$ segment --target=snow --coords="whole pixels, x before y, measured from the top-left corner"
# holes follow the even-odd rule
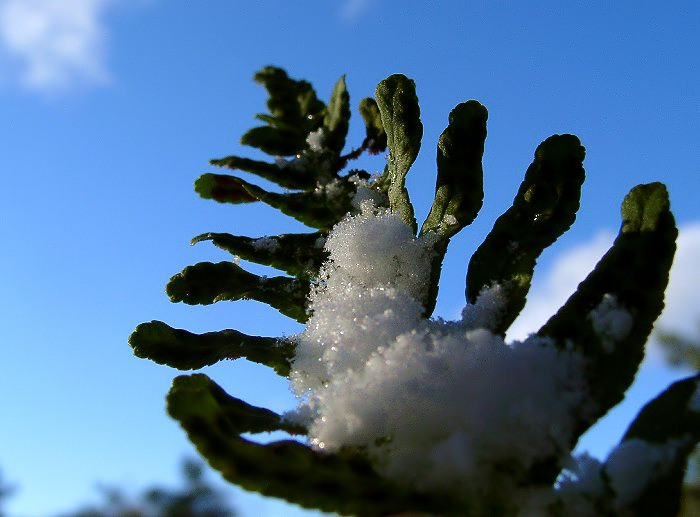
[[[324,150],[324,144],[325,136],[323,127],[318,129],[318,130],[310,132],[307,136],[306,141],[308,145],[310,150],[314,152],[320,152]]]
[[[355,184],[356,189],[352,199],[352,205],[354,212],[361,212],[363,204],[371,203],[368,206],[374,205],[379,206],[386,206],[389,204],[386,194],[378,189],[374,188],[370,185],[369,181],[362,179],[357,175],[350,175],[349,180]]]
[[[348,194],[343,181],[337,178],[327,182],[318,182],[313,192],[316,196],[324,196],[329,199],[339,198],[344,195]]]
[[[615,295],[609,294],[605,294],[599,305],[594,310],[589,313],[589,318],[595,332],[601,339],[601,343],[605,351],[609,353],[613,352],[617,343],[626,338],[633,326],[633,318],[631,314],[620,305]]]
[[[575,458],[572,458],[560,476],[557,482],[557,488],[555,492],[550,491],[530,500],[529,512],[525,512],[525,515],[539,516],[547,514],[542,510],[552,504],[561,505],[564,511],[560,514],[572,517],[596,517],[602,513],[597,505],[599,500],[607,495],[607,488],[602,474],[603,466],[600,461],[585,453]]]
[[[615,502],[618,509],[623,509],[638,498],[649,484],[657,478],[665,476],[671,468],[678,449],[682,442],[674,441],[667,443],[651,443],[638,439],[630,439],[624,441],[613,450],[607,460],[605,470],[610,485],[616,496]]]
[[[601,514],[595,503],[609,495],[613,496],[612,505],[616,515],[632,515],[630,505],[635,503],[641,495],[655,480],[668,474],[680,449],[687,444],[684,440],[673,440],[663,443],[651,443],[644,440],[633,438],[621,442],[610,454],[604,464],[586,454],[581,455],[565,470],[560,478],[555,496],[566,510],[566,515],[578,517],[594,517]]]
[[[311,444],[318,450],[335,451],[347,445],[365,447],[379,472],[418,490],[447,490],[465,497],[493,485],[514,488],[536,462],[552,456],[567,458],[574,428],[573,415],[581,412],[588,399],[583,377],[584,359],[576,353],[558,350],[550,340],[534,337],[509,344],[490,331],[503,304],[501,288],[496,285],[484,290],[475,304],[464,309],[462,321],[425,320],[421,301],[426,295],[436,233],[416,237],[398,215],[378,207],[365,197],[358,214],[344,218],[330,233],[325,245],[330,259],[324,264],[310,296],[311,316],[304,331],[296,336],[297,351],[291,376],[293,389],[301,400],[298,410],[285,416],[308,425]]]
[[[492,329],[497,323],[505,305],[504,292],[503,287],[497,284],[492,286],[483,288],[479,294],[477,303],[473,304],[469,304],[462,310],[462,323],[466,325],[470,328],[483,328]]]
[[[696,381],[697,386],[693,394],[689,400],[688,405],[688,409],[693,412],[700,413],[700,382]]]
[[[252,241],[252,245],[255,250],[260,251],[265,251],[274,252],[279,249],[279,243],[276,237],[262,237]]]

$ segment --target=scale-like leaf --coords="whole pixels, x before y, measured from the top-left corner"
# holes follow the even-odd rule
[[[233,176],[208,173],[201,176],[195,183],[195,190],[203,199],[212,199],[221,203],[231,203],[235,204],[246,203],[257,201],[256,197],[247,192],[243,185]]]
[[[365,124],[366,130],[366,137],[363,143],[363,148],[365,148],[372,154],[377,154],[385,151],[387,144],[387,137],[381,119],[381,115],[376,101],[372,98],[363,98],[359,105],[359,110]]]
[[[337,82],[332,93],[324,120],[324,146],[336,154],[340,155],[345,145],[345,141],[349,126],[350,115],[351,117],[349,95],[346,86],[344,74]]]
[[[285,128],[296,128],[303,136],[313,129],[325,108],[324,103],[318,99],[312,85],[306,81],[291,79],[283,69],[269,66],[256,73],[254,77],[255,81],[264,85],[269,95],[267,106],[272,116],[283,124]]]
[[[284,271],[291,275],[307,278],[315,275],[327,256],[323,249],[325,239],[320,232],[305,234],[287,234],[258,238],[252,238],[244,236],[236,236],[226,233],[213,233],[209,232],[193,238],[191,242],[193,244],[207,240],[211,240],[214,245],[229,252],[234,255],[246,260],[260,264],[271,266]]]
[[[155,362],[183,370],[198,369],[225,359],[243,358],[272,367],[281,377],[289,374],[291,362],[294,356],[294,346],[292,342],[276,338],[247,335],[238,331],[229,329],[220,331],[197,334],[181,329],[175,329],[160,321],[139,324],[129,338],[129,343],[137,357],[152,359]]]
[[[420,111],[415,89],[415,83],[402,74],[395,74],[380,82],[375,91],[375,95],[381,118],[382,124],[386,133],[389,152],[386,174],[389,183],[388,194],[392,210],[400,214],[403,220],[416,231],[417,227],[414,215],[414,211],[405,184],[405,177],[410,167],[417,157],[420,148],[423,128],[420,118]]]
[[[409,492],[391,483],[377,474],[367,458],[362,453],[346,450],[333,454],[316,452],[306,445],[290,439],[261,445],[239,437],[242,432],[261,432],[279,430],[294,432],[298,430],[271,411],[251,406],[226,394],[221,388],[202,374],[177,377],[167,398],[168,413],[179,422],[202,456],[229,481],[247,490],[258,492],[265,496],[281,498],[304,507],[345,514],[376,516],[402,513],[408,511],[422,511],[451,514],[447,511],[453,503],[448,497],[434,497]]]
[[[289,78],[284,70],[274,67],[265,67],[254,75],[255,80],[264,85],[268,92],[269,96],[267,103],[270,115],[261,114],[256,117],[269,125],[254,128],[245,133],[241,139],[242,144],[258,148],[267,153],[276,156],[289,156],[298,154],[303,150],[306,144],[305,140],[309,132],[315,130],[321,123],[321,116],[325,109],[324,103],[317,99],[315,92],[309,83],[305,81],[299,81]]]
[[[498,323],[493,330],[498,333],[503,334],[523,308],[537,259],[543,250],[554,242],[574,221],[579,205],[581,187],[585,174],[582,164],[585,152],[577,137],[570,135],[554,135],[545,140],[537,148],[534,161],[529,167],[511,208],[498,218],[491,231],[472,257],[468,266],[466,295],[469,303],[475,303],[483,289],[498,285],[503,288],[506,302]]]
[[[458,104],[449,115],[449,124],[440,137],[438,143],[437,164],[438,172],[434,202],[430,212],[421,230],[421,234],[433,231],[449,237],[455,234],[473,221],[482,205],[483,199],[483,178],[482,159],[486,134],[487,110],[477,100]]]
[[[261,277],[248,272],[232,262],[221,262],[217,263],[202,262],[184,268],[182,272],[173,276],[166,287],[166,291],[172,302],[182,302],[193,305],[198,304],[208,305],[219,301],[249,299],[260,301],[275,308],[285,315],[304,323],[308,317],[305,309],[309,288],[309,281],[286,277]]]
[[[443,260],[446,254],[449,242],[449,238],[445,236],[441,236],[433,245],[433,255],[431,263],[430,277],[427,291],[422,304],[424,308],[423,316],[428,319],[432,314],[435,308],[439,289],[439,285]]]
[[[188,413],[197,413],[207,419],[219,413],[230,427],[234,434],[282,431],[292,434],[302,434],[306,432],[304,428],[287,420],[283,420],[279,415],[269,410],[251,405],[239,399],[230,396],[223,389],[204,374],[181,375],[174,379],[173,384],[167,398],[168,410],[174,418],[180,420],[179,416],[184,416]]]
[[[345,216],[352,208],[352,197],[356,189],[356,184],[346,178],[338,178],[329,183],[317,186],[313,191],[284,194],[269,192],[240,178],[230,176],[235,183],[248,195],[271,206],[309,226],[323,230],[328,230]]]
[[[663,184],[653,183],[633,188],[622,203],[622,227],[612,247],[557,313],[538,331],[538,335],[552,338],[560,348],[582,353],[587,359],[586,375],[591,396],[596,408],[581,419],[580,432],[585,430],[621,400],[632,381],[643,356],[644,346],[656,319],[664,307],[664,294],[674,254],[677,231],[669,206],[668,194]],[[606,332],[606,325],[612,331]]]
[[[241,138],[241,144],[257,148],[270,155],[275,156],[290,156],[298,154],[302,151],[305,145],[305,136],[299,132],[293,132],[279,129],[269,126],[260,126],[248,130]]]
[[[483,172],[481,163],[486,135],[487,110],[475,100],[457,105],[449,115],[449,124],[439,139],[437,159],[438,173],[434,203],[428,216],[421,229],[421,235],[431,231],[438,233],[441,237],[434,247],[434,256],[432,262],[428,294],[424,304],[426,310],[425,315],[429,317],[434,309],[438,293],[442,264],[448,246],[449,238],[473,221],[482,205],[483,197]]]
[[[250,159],[234,156],[229,156],[224,158],[210,160],[210,164],[221,167],[226,167],[233,170],[242,170],[254,174],[274,183],[284,188],[295,189],[306,189],[313,188],[317,182],[317,171],[310,170],[299,167],[288,167]]]

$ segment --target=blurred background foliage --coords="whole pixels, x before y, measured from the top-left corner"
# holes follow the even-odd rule
[[[671,329],[659,329],[656,333],[657,340],[662,345],[666,359],[673,367],[689,370],[700,371],[700,319],[698,319],[696,332],[693,336],[682,334]],[[694,453],[689,459],[686,475],[680,517],[694,517],[700,515],[700,446],[696,446]]]
[[[181,469],[182,485],[174,488],[155,485],[144,489],[134,495],[128,493],[124,488],[110,485],[98,486],[99,503],[87,503],[74,510],[57,514],[56,517],[236,517],[237,513],[231,503],[229,494],[215,485],[206,476],[204,466],[199,460],[187,458],[182,460]],[[17,489],[0,474],[0,517],[10,517],[3,509],[3,503]]]

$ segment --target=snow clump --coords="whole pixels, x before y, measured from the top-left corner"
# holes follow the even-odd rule
[[[589,313],[589,318],[596,333],[600,338],[605,351],[612,354],[617,343],[627,337],[633,326],[634,321],[632,315],[619,304],[617,297],[611,294],[605,294],[601,302],[594,310]]]
[[[331,232],[324,247],[329,254],[310,297],[311,316],[304,331],[295,337],[297,348],[291,376],[293,389],[300,398],[299,408],[285,417],[307,425],[313,448],[333,452],[344,446],[364,446],[379,472],[417,490],[443,490],[463,494],[495,486],[511,487],[527,477],[530,469],[546,458],[567,457],[574,431],[574,414],[579,414],[587,399],[582,356],[557,349],[550,340],[534,336],[526,340],[508,344],[491,330],[504,301],[500,286],[485,290],[476,303],[465,308],[461,322],[425,319],[422,301],[426,298],[437,235],[432,233],[417,237],[398,215],[364,200],[359,214],[345,217]]]
[[[306,141],[311,151],[315,152],[319,152],[323,151],[324,147],[325,135],[324,130],[321,126],[318,130],[310,132],[307,136]]]
[[[688,409],[693,412],[700,413],[700,382],[698,382],[695,390],[688,403]]]
[[[629,439],[620,443],[611,453],[607,460],[605,470],[610,484],[616,495],[615,504],[619,510],[637,500],[644,490],[656,479],[666,476],[672,467],[677,454],[677,449],[683,445],[683,441],[671,441],[667,443],[651,443],[638,439]]]
[[[564,472],[556,494],[551,494],[552,502],[557,499],[566,508],[567,514],[576,517],[598,517],[600,510],[594,503],[612,492],[612,509],[617,516],[637,515],[632,506],[647,488],[659,479],[668,475],[678,457],[678,451],[689,444],[684,439],[670,440],[666,442],[653,443],[637,438],[630,438],[623,441],[612,450],[604,463],[585,454],[576,458],[574,464]]]

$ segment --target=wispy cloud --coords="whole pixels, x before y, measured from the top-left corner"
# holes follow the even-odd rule
[[[605,231],[598,234],[588,241],[563,252],[555,258],[553,264],[545,271],[536,271],[526,306],[508,332],[508,339],[523,339],[533,332],[537,331],[563,304],[576,289],[578,285],[594,267],[611,245],[614,237],[613,233]]]
[[[358,18],[366,9],[370,5],[370,0],[343,0],[340,13],[342,18],[347,21],[352,21]]]
[[[0,0],[0,52],[8,56],[17,67],[19,82],[29,90],[50,91],[61,90],[78,84],[105,83],[109,77],[103,61],[106,32],[101,20],[105,6],[112,0]]]
[[[614,236],[612,232],[603,232],[588,241],[561,254],[549,269],[535,275],[526,307],[508,332],[508,339],[522,339],[539,328],[566,300],[575,290],[577,286],[593,268],[612,243]],[[680,226],[676,253],[665,298],[666,307],[657,323],[657,327],[691,335],[697,331],[697,322],[700,317],[700,268],[696,265],[700,264],[700,221]],[[660,360],[661,354],[659,347],[652,339],[647,350],[650,360]]]
[[[700,261],[700,221],[692,224],[683,225],[680,227],[676,253],[670,275],[669,286],[666,293],[666,308],[659,321],[657,326],[676,332],[685,333],[692,335],[697,331],[697,323],[700,318],[700,269],[698,265]]]

